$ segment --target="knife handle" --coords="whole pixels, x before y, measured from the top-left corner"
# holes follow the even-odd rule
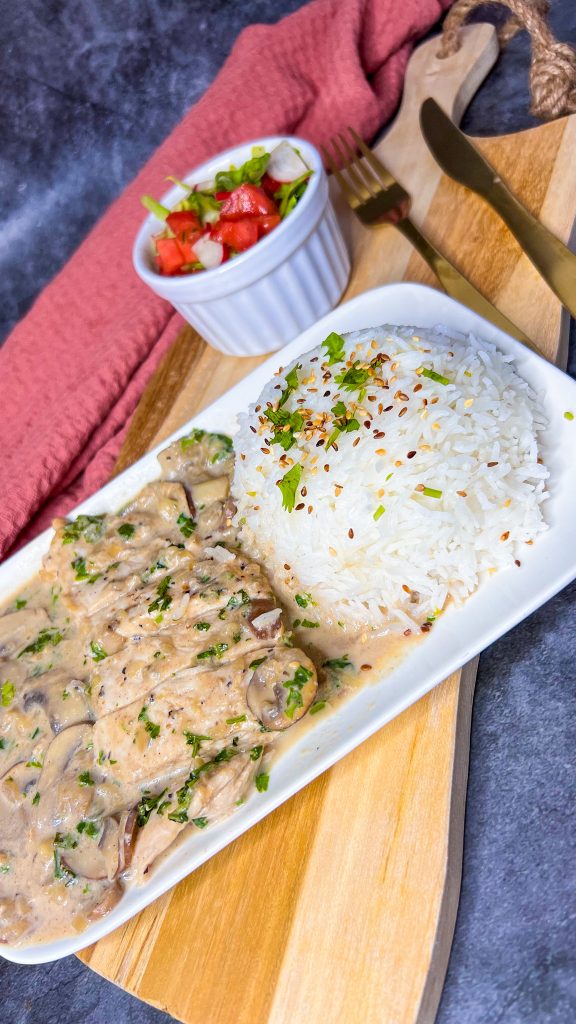
[[[542,355],[526,335],[494,306],[436,249],[408,217],[394,224],[421,255],[438,279],[446,293],[521,342],[534,351]]]
[[[561,301],[572,313],[576,315],[576,256],[520,203],[497,175],[485,197],[504,221],[528,257]]]

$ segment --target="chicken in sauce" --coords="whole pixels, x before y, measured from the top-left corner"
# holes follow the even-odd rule
[[[318,674],[304,651],[293,648],[271,586],[261,567],[244,556],[237,545],[229,487],[234,455],[229,437],[196,430],[161,452],[162,479],[149,484],[117,514],[83,516],[54,522],[54,537],[40,573],[0,615],[0,942],[18,944],[47,941],[77,932],[112,909],[128,884],[144,882],[153,863],[186,830],[203,829],[227,815],[255,788],[266,788],[262,760],[278,735],[305,715],[316,695]]]

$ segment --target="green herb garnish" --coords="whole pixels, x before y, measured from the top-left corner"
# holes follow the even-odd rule
[[[421,491],[425,496],[437,499],[441,499],[443,491],[425,486],[424,486]]]
[[[18,658],[25,656],[27,654],[36,654],[42,652],[47,645],[55,646],[61,642],[63,638],[63,634],[57,629],[51,628],[41,630],[34,642],[26,647],[19,653]]]
[[[309,710],[310,715],[314,715],[326,707],[326,701],[321,700],[313,703]]]
[[[328,358],[327,361],[330,366],[345,360],[345,345],[344,338],[336,332],[332,332],[322,343],[322,347],[326,349]]]
[[[297,372],[303,367],[298,362],[285,377],[285,387],[281,394],[281,397],[279,403],[279,410],[283,407],[292,393],[297,390],[299,383]]]
[[[231,725],[238,724],[246,721],[248,717],[244,714],[239,716],[226,719],[226,724]]]
[[[316,605],[315,601],[310,593],[303,594],[295,594],[295,601],[299,607],[304,609],[311,605]]]
[[[81,820],[76,827],[77,832],[82,833],[93,839],[95,837],[100,833],[100,828],[94,821],[88,820]]]
[[[63,531],[62,538],[62,543],[67,544],[79,541],[83,537],[88,543],[93,543],[100,539],[104,531],[104,516],[100,515],[96,516],[80,515],[77,519],[66,524]]]
[[[119,527],[117,531],[119,535],[127,539],[130,539],[134,535],[135,531],[135,526],[129,523],[124,523]]]
[[[157,588],[157,597],[148,607],[148,613],[151,614],[158,612],[162,613],[168,609],[172,602],[172,598],[168,594],[168,590],[172,583],[172,577],[168,574],[160,583]]]
[[[253,660],[249,665],[249,669],[254,670],[262,664],[267,660],[266,656],[261,658]]]
[[[263,746],[258,745],[251,748],[250,753],[250,758],[253,762],[259,760],[262,754],[263,750]]]
[[[15,689],[14,685],[10,680],[6,680],[2,685],[0,692],[1,703],[3,707],[8,707],[14,699],[15,695]]]
[[[177,518],[177,523],[183,536],[187,538],[191,536],[195,530],[197,525],[193,518],[182,513]]]
[[[78,845],[78,841],[71,835],[57,832],[54,838],[54,846],[55,846],[61,849],[75,849]]]
[[[27,604],[27,600],[26,599],[18,598],[17,600],[16,598],[15,606],[16,610],[20,610],[24,608]]]
[[[192,818],[192,822],[197,828],[201,829],[205,828],[208,824],[208,818],[201,816],[202,817]]]
[[[286,717],[293,718],[296,709],[303,706],[303,701],[301,692],[305,684],[312,676],[312,672],[301,665],[296,670],[293,679],[283,683],[283,687],[288,689],[288,697],[285,711]]]
[[[350,368],[337,375],[335,378],[336,383],[347,391],[352,392],[361,390],[369,379],[369,370],[360,368],[358,360]]]
[[[108,655],[100,641],[91,641],[90,645],[90,649],[92,654],[92,661],[99,662],[105,659]]]
[[[264,792],[268,790],[269,780],[269,774],[265,773],[260,773],[255,777],[255,781],[256,789],[260,792]]]
[[[166,793],[168,789],[164,789],[161,793],[154,795],[149,791],[144,791],[143,796],[137,807],[137,822],[139,827],[146,825],[152,812],[158,809],[161,802],[162,798]]]
[[[322,667],[335,671],[342,671],[353,667],[353,665],[346,654],[339,658],[329,659],[323,662]]]
[[[207,660],[211,658],[221,658],[225,652],[229,649],[229,645],[224,642],[220,642],[213,645],[204,651],[197,654],[197,660]]]
[[[232,595],[227,603],[226,608],[229,609],[234,609],[246,605],[250,603],[250,598],[245,590],[241,589]]]
[[[90,786],[94,786],[94,780],[88,770],[79,774],[78,778],[78,782],[80,786],[85,787]]]
[[[383,505],[379,505],[373,515],[373,517],[374,521],[378,521],[385,512],[385,508]]]
[[[202,742],[210,740],[212,738],[206,735],[196,734],[185,730],[184,735],[186,739],[186,743],[192,747],[191,756],[197,758]]]
[[[416,373],[443,385],[447,385],[451,383],[449,379],[443,376],[432,370],[422,367],[416,368]]]
[[[158,738],[160,731],[160,725],[153,722],[149,719],[148,707],[144,705],[138,715],[138,720],[144,723],[146,732],[148,732],[152,739]]]
[[[296,494],[302,473],[302,467],[298,462],[279,480],[275,482],[282,494],[282,507],[289,512],[293,511],[296,500]]]
[[[54,849],[54,877],[59,880],[63,880],[65,885],[69,885],[74,884],[76,877],[75,873],[70,870],[64,863],[62,865],[60,849],[56,846]]]

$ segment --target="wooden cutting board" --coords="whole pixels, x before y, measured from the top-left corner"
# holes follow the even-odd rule
[[[79,955],[87,965],[135,995],[191,1024],[429,1024],[435,1017],[449,955],[459,895],[470,720],[476,662],[452,676],[329,771],[131,921]],[[457,119],[496,58],[497,45],[492,27],[480,24],[465,30],[463,47],[455,57],[438,61],[435,39],[420,47],[411,58],[402,108],[396,123],[375,149],[414,197],[414,218],[446,254],[554,360],[565,362],[568,321],[556,300],[494,214],[475,197],[441,176],[418,131],[420,100],[431,94]],[[208,347],[186,327],[150,384],[141,402],[118,462],[123,469],[221,394],[262,360],[226,358]],[[522,199],[561,239],[568,241],[576,214],[576,116],[519,135],[482,140],[479,145]],[[350,241],[354,270],[345,299],[384,282],[406,279],[436,284],[427,269],[401,236],[389,227],[362,229],[337,202]]]

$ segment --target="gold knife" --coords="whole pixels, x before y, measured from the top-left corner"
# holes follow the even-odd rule
[[[576,317],[576,256],[523,206],[502,181],[497,172],[479,152],[468,138],[451,120],[433,99],[427,98],[421,106],[420,121],[422,133],[428,146],[439,165],[448,176],[480,195],[493,207],[509,228],[532,263],[571,314]]]

